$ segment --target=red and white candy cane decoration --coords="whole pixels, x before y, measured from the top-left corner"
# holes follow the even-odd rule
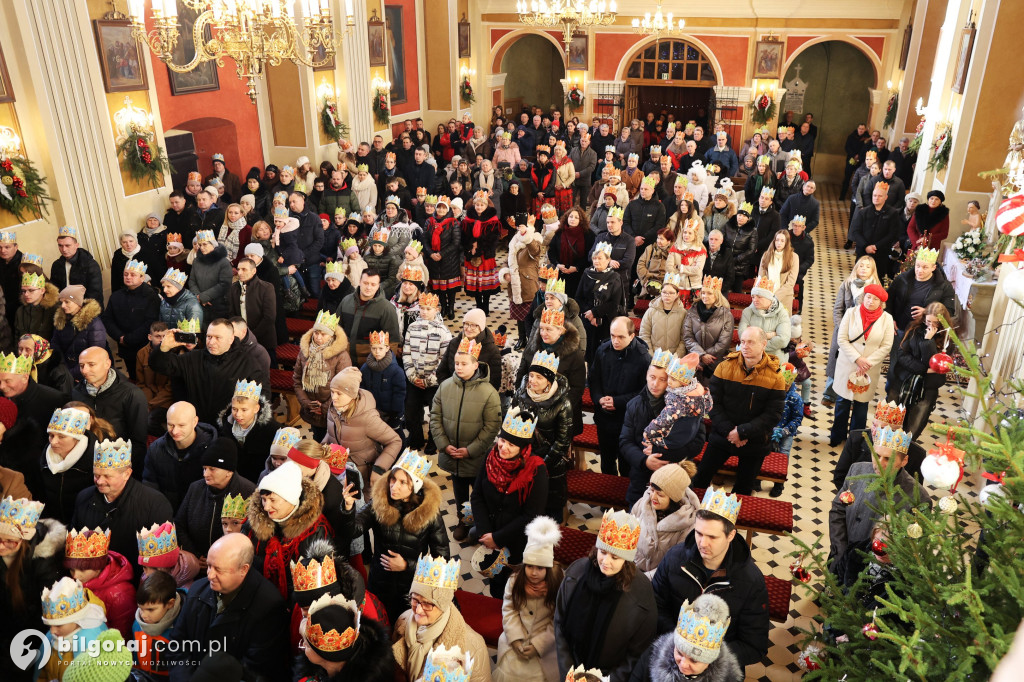
[[[1024,234],[1024,192],[1012,195],[1001,202],[996,214],[996,223],[1000,233],[1015,237]]]

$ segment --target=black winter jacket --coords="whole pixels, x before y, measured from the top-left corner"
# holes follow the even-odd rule
[[[911,321],[909,301],[912,288],[917,280],[913,270],[909,270],[897,276],[888,289],[889,298],[886,307],[893,316],[897,329],[905,329]],[[955,306],[956,302],[954,290],[941,268],[937,267],[933,272],[931,280],[932,284],[928,294],[922,306],[924,307],[933,302],[941,302],[951,313],[955,313]]]
[[[84,285],[86,289],[85,298],[95,300],[102,308],[103,296],[103,286],[101,268],[90,252],[80,247],[74,256],[69,260],[59,256],[51,265],[49,281],[60,291],[70,284]],[[66,262],[71,262],[70,277],[66,273]]]
[[[93,528],[100,526],[111,531],[110,549],[123,555],[132,567],[137,566],[138,550],[136,534],[141,528],[172,521],[174,513],[166,497],[159,492],[145,485],[133,478],[129,478],[120,496],[109,504],[94,485],[81,490],[77,497],[71,526],[75,528]]]
[[[322,668],[310,662],[303,652],[294,659],[291,679],[295,682],[391,682],[395,677],[395,661],[391,643],[385,630],[380,624],[369,618],[364,618],[360,621],[358,638],[353,646],[355,651],[337,676],[332,677]]]
[[[307,205],[301,213],[291,212],[291,216],[297,218],[300,223],[298,238],[298,245],[303,254],[303,264],[307,266],[318,264],[320,260],[320,250],[324,241],[324,232],[318,215]]]
[[[524,377],[520,383],[513,399],[513,405],[534,415],[536,425],[531,444],[531,451],[544,461],[550,479],[563,478],[570,465],[570,449],[574,432],[573,406],[569,398],[570,391],[565,376],[559,374],[555,376],[558,387],[549,399],[538,401],[530,397],[527,391],[528,378]]]
[[[75,504],[78,494],[93,484],[93,455],[96,439],[93,433],[86,431],[87,440],[85,450],[76,463],[62,473],[54,473],[48,468],[45,449],[37,462],[41,472],[43,493],[38,498],[44,502],[47,515],[65,524],[70,523],[75,511]]]
[[[516,378],[516,384],[521,385],[528,374],[534,357],[539,350],[554,353],[559,359],[558,374],[566,380],[567,388],[567,397],[573,409],[572,435],[582,432],[582,397],[586,384],[585,343],[581,341],[575,325],[568,324],[562,337],[551,348],[544,343],[539,334],[539,325],[535,325],[538,329],[531,337],[526,348],[523,352]],[[544,455],[534,452],[540,456]]]
[[[203,472],[202,458],[207,448],[218,436],[217,430],[211,425],[201,422],[196,425],[195,439],[190,447],[179,451],[168,432],[157,438],[147,449],[142,476],[142,481],[165,495],[173,508],[177,510],[194,482],[202,482]]]
[[[393,343],[402,338],[399,328],[396,309],[384,295],[383,288],[379,288],[374,298],[364,304],[358,290],[344,298],[337,311],[341,324],[349,339],[349,351],[353,366],[360,367],[369,355],[369,343],[370,333],[374,331],[387,331]]]
[[[147,429],[149,406],[144,393],[124,374],[115,370],[116,378],[111,386],[96,395],[90,395],[86,388],[86,381],[77,381],[72,392],[72,399],[84,403],[90,407],[97,416],[110,422],[119,437],[130,440],[132,445],[132,462],[135,472],[141,471],[144,463],[148,433]]]
[[[626,286],[620,273],[610,269],[599,272],[593,267],[585,269],[575,296],[580,308],[581,315],[585,315],[586,311],[592,311],[599,323],[610,323],[613,318],[623,314],[625,310],[624,292]],[[630,275],[628,266],[624,273],[627,279]],[[591,333],[598,333],[595,329]]]
[[[760,207],[755,205],[751,217],[751,221],[756,226],[757,238],[757,253],[758,259],[755,263],[759,262],[761,254],[768,250],[776,233],[781,229],[781,220],[778,212],[772,206],[762,213]]]
[[[500,389],[501,376],[502,374],[500,349],[495,343],[493,334],[490,329],[485,329],[473,339],[482,345],[478,361],[489,366],[489,381],[496,390]],[[438,386],[454,374],[454,359],[459,346],[463,339],[464,334],[460,332],[448,345],[444,356],[435,371]]]
[[[644,388],[646,380],[646,373],[651,361],[650,351],[647,344],[636,335],[628,346],[621,351],[615,350],[610,340],[603,342],[598,348],[591,366],[588,382],[591,398],[602,420],[609,419],[622,422],[628,402]],[[614,412],[608,412],[600,407],[600,399],[606,396],[613,396]]]
[[[794,194],[787,199],[780,209],[780,217],[782,225],[788,226],[793,217],[797,215],[803,215],[806,219],[807,233],[813,231],[820,221],[820,202],[812,195],[806,195],[802,192]]]
[[[743,226],[739,227],[735,215],[727,224],[723,248],[727,247],[731,249],[735,266],[735,279],[742,280],[752,275],[756,268],[758,249],[758,232],[753,222],[749,221]]]
[[[123,286],[112,293],[102,314],[101,318],[108,334],[120,344],[123,336],[123,345],[129,348],[139,349],[147,344],[150,325],[159,319],[160,307],[160,297],[154,288],[146,284],[141,284],[133,290]]]
[[[543,514],[547,502],[549,479],[545,466],[537,466],[531,486],[524,500],[520,500],[520,491],[501,493],[488,478],[486,464],[482,464],[477,475],[470,499],[474,517],[474,523],[480,537],[489,533],[497,546],[509,549],[509,565],[521,563],[526,543],[525,527],[537,516]],[[520,456],[522,460],[533,455],[528,445],[522,449]]]
[[[255,483],[239,474],[235,473],[223,490],[217,490],[210,488],[203,479],[193,481],[189,486],[181,502],[174,519],[179,545],[183,549],[200,557],[205,557],[213,543],[223,535],[221,523],[221,511],[224,498],[228,494],[241,496],[247,500],[255,490]]]
[[[710,250],[703,266],[703,275],[722,279],[722,292],[726,295],[732,291],[735,277],[739,268],[735,262],[732,249],[724,243],[724,239],[725,235],[723,235],[723,243],[718,253],[712,261]]]
[[[260,399],[260,408],[254,424],[241,441],[232,434],[233,419],[229,402],[219,413],[215,422],[219,435],[234,440],[238,448],[238,474],[251,481],[258,481],[270,448],[280,424],[275,420],[268,396],[264,393]]]
[[[655,242],[658,231],[665,227],[666,222],[665,205],[654,196],[649,201],[639,197],[629,202],[625,208],[623,219],[623,232],[636,237],[643,237],[645,246]]]
[[[865,250],[867,246],[872,245],[876,246],[877,250],[874,256],[877,262],[879,257],[886,257],[889,251],[898,238],[900,229],[899,210],[885,205],[879,212],[872,203],[862,208],[858,208],[853,218],[849,232],[849,239],[856,243],[856,254],[858,258],[868,254]]]

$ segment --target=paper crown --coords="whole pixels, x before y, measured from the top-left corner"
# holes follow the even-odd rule
[[[395,195],[390,195],[385,199],[385,204],[393,204],[396,208],[400,206],[400,199]]]
[[[333,261],[325,264],[325,278],[329,275],[336,275],[338,279],[342,279],[344,274],[344,264],[339,261]]]
[[[136,534],[139,554],[138,561],[139,565],[167,568],[171,568],[177,563],[179,548],[174,524],[168,521],[161,524],[154,523],[150,528],[144,528]]]
[[[427,554],[419,556],[413,581],[428,587],[452,590],[457,590],[459,582],[461,565],[460,559],[446,560],[442,557],[434,558]]]
[[[425,307],[434,308],[439,308],[439,298],[437,294],[431,293],[421,293],[418,299],[418,303],[421,309]]]
[[[167,234],[166,241],[168,244],[172,243],[176,243],[180,246],[183,246],[183,242],[181,234],[172,232]]]
[[[603,682],[610,682],[610,676],[602,674],[601,670],[596,668],[589,669],[585,669],[583,664],[569,669],[564,682],[587,682],[589,678]]]
[[[619,206],[612,206],[608,211],[608,218],[617,218],[621,220],[623,218],[624,212],[623,208]]]
[[[610,242],[600,242],[594,246],[594,254],[601,253],[606,254],[610,259],[613,247]]]
[[[795,215],[790,222],[791,225],[796,224],[806,225],[806,217],[802,215]]]
[[[548,309],[544,309],[541,315],[541,323],[549,325],[563,327],[565,320],[565,315],[564,311]]]
[[[177,329],[180,331],[199,334],[201,330],[201,321],[197,318],[193,318],[191,319],[185,319],[177,321]]]
[[[41,515],[44,504],[40,502],[8,496],[0,500],[0,535],[30,539],[34,536],[35,528]]]
[[[889,188],[889,184],[885,182],[879,181],[881,182],[877,182],[874,189],[881,189],[884,193],[888,193]]]
[[[115,440],[106,439],[95,444],[93,467],[94,471],[116,471],[131,467],[132,443],[119,438]]]
[[[526,412],[521,412],[518,408],[514,407],[505,414],[499,434],[523,446],[532,439],[536,426],[536,419],[530,414]],[[526,414],[526,418],[522,417]]]
[[[280,202],[284,203],[287,202],[288,193],[283,191],[279,191],[274,194],[273,198],[272,203]]]
[[[299,561],[291,561],[290,567],[294,592],[322,591],[327,586],[337,583],[338,578],[334,556],[326,555],[320,559],[314,558],[299,557]]]
[[[370,237],[370,244],[377,243],[386,245],[388,241],[390,234],[389,230],[382,228],[373,230]]]
[[[773,199],[775,195],[775,188],[769,187],[763,187],[760,196],[770,198],[768,199]]]
[[[79,232],[77,228],[73,226],[68,225],[64,225],[59,227],[58,232],[58,238],[62,238],[67,237],[73,238],[77,240],[79,237]]]
[[[340,444],[329,444],[326,448],[323,459],[335,475],[341,474],[344,471],[349,458],[349,450]]]
[[[161,279],[161,281],[169,281],[171,282],[180,288],[184,288],[188,275],[184,272],[174,268],[169,268]]]
[[[606,145],[605,150],[606,153],[610,152],[613,153],[615,152],[615,146],[613,145]]]
[[[248,381],[244,380],[236,381],[233,398],[247,398],[258,402],[262,392],[262,388],[261,384],[255,381]]]
[[[687,187],[689,183],[689,178],[685,175],[680,174],[677,175],[674,183],[674,187]]]
[[[391,151],[387,151],[385,155],[385,161],[396,161],[397,158],[395,153]]]
[[[499,550],[492,550],[480,544],[475,551],[471,559],[471,563],[473,570],[479,573],[485,578],[494,578],[502,572],[505,567],[509,565],[509,550],[503,547]]]
[[[282,174],[286,173],[294,175],[295,170],[293,166],[285,164],[280,169],[280,173]]]
[[[282,205],[274,206],[273,213],[274,219],[278,218],[285,219],[289,217],[289,211],[287,207]],[[198,232],[197,234],[197,241],[198,239]]]
[[[23,288],[44,289],[46,284],[46,279],[44,275],[30,272],[26,272],[22,274],[21,285]]]
[[[694,379],[699,361],[699,357],[694,354],[690,354],[683,358],[677,356],[673,356],[667,370],[670,377],[686,385]]]
[[[328,329],[336,329],[340,323],[340,319],[337,315],[326,310],[322,310],[318,312],[314,325],[315,326],[319,325]]]
[[[422,253],[423,247],[422,243],[419,240],[413,239],[407,244],[406,249],[412,248],[416,253]]]
[[[424,204],[429,205],[436,205],[438,200],[438,196],[431,194],[427,194],[424,200]]]
[[[692,204],[694,201],[694,195],[692,191],[686,191],[683,196],[683,199],[688,202]]]
[[[558,274],[557,270],[555,268],[547,266],[542,266],[539,270],[539,278],[543,280],[553,280],[557,278]],[[548,287],[548,291],[550,291],[550,281]]]
[[[501,134],[502,139],[508,141],[506,140],[511,140],[512,135],[510,131],[506,131]]]
[[[74,529],[70,530],[65,539],[65,559],[99,559],[108,555],[110,542],[111,531],[99,528],[91,529],[85,527],[81,531]]]
[[[674,633],[675,638],[698,649],[713,651],[720,649],[731,619],[727,618],[722,622],[712,623],[709,617],[697,613],[688,600],[684,600],[681,606]]]
[[[888,403],[883,399],[876,407],[874,418],[874,422],[879,427],[886,425],[896,428],[902,427],[906,414],[906,407],[893,401]]]
[[[939,253],[937,249],[923,248],[918,250],[916,256],[916,260],[920,262],[933,264],[937,263]]]
[[[472,200],[474,203],[479,201],[486,204],[490,201],[489,197],[486,191],[482,190],[479,190],[473,194]]]
[[[672,361],[674,356],[670,350],[665,350],[661,348],[656,348],[650,365],[665,369],[667,369]]]
[[[390,343],[389,332],[385,331],[375,331],[370,333],[370,345],[389,345]]]
[[[196,243],[211,242],[211,243],[216,242],[216,238],[212,230],[198,230],[195,235]]]
[[[84,586],[80,581],[64,576],[51,587],[42,589],[42,618],[46,624],[64,624],[73,621],[74,616],[85,609],[89,603]]]
[[[549,146],[545,145],[537,145],[535,148],[535,153],[538,154],[545,153],[543,154],[549,155],[551,150]]]
[[[353,247],[358,247],[357,241],[353,238],[350,237],[343,240],[340,245],[342,250],[346,252]]]
[[[627,158],[627,160],[639,160],[639,155],[635,153],[630,153]]]
[[[662,147],[658,145],[652,145],[650,148],[650,154],[652,155],[657,154],[661,154],[662,152]]]
[[[744,213],[748,215],[748,216],[752,213],[753,209],[753,205],[749,202],[744,201],[740,206],[737,213]]]
[[[903,454],[907,453],[912,439],[912,433],[899,429],[893,429],[887,425],[879,429],[873,439],[875,447],[889,447],[896,453]]]
[[[546,288],[547,293],[558,294],[566,294],[566,285],[565,280],[557,279],[557,272],[554,278],[548,280]]]
[[[240,494],[234,495],[230,494],[226,494],[223,500],[220,517],[222,518],[242,520],[246,519],[246,514],[247,498]]]
[[[223,181],[218,177],[211,177],[208,183],[208,187],[212,187],[217,188],[223,187]]]
[[[7,231],[0,231],[0,244],[13,244],[17,243],[17,238],[15,232]]]
[[[415,450],[406,448],[393,468],[401,469],[412,477],[421,481],[425,479],[428,475],[432,465],[431,461]]]
[[[340,206],[335,208],[334,215],[335,217],[340,216],[344,219],[347,215],[347,212],[345,208]]]
[[[88,427],[90,420],[90,415],[86,412],[82,410],[74,408],[56,408],[47,427],[47,432],[53,432],[60,433],[72,436],[82,436]]]
[[[715,514],[727,520],[731,523],[735,524],[737,519],[741,504],[736,494],[727,495],[723,487],[717,490],[709,486],[701,503],[701,509]]]
[[[646,186],[652,189],[655,189],[657,185],[656,179],[652,176],[647,176],[642,180],[642,185]]]
[[[596,544],[599,549],[603,549],[630,561],[634,559],[639,541],[640,531],[640,521],[630,513],[620,510],[606,511],[603,516]]]
[[[358,164],[356,167],[356,172],[359,173],[364,172],[368,173],[369,169],[368,165],[366,164]]]
[[[296,428],[288,427],[278,428],[271,445],[271,448],[281,448],[285,453],[289,450],[301,440],[301,434]]]
[[[201,182],[203,176],[197,171],[190,171],[187,176],[187,182]]]
[[[448,650],[443,643],[428,651],[422,674],[422,679],[428,682],[469,682],[473,669],[474,661],[469,651],[463,652],[457,644]]]
[[[771,279],[766,276],[758,276],[755,280],[752,289],[752,294],[754,289],[761,289],[771,295],[774,295],[775,289],[775,284]]]
[[[13,354],[0,355],[0,374],[4,373],[13,374],[26,375],[30,374],[33,367],[33,362],[31,357],[17,355]]]
[[[791,159],[787,161],[786,166],[787,169],[792,168],[798,171],[802,170],[802,164],[800,160],[795,158],[791,158]]]
[[[619,169],[613,167],[612,166],[608,172],[608,176],[609,180],[615,178],[616,180],[621,179],[621,173]]]
[[[457,349],[457,353],[462,353],[471,355],[474,359],[478,359],[482,348],[480,343],[470,339],[463,337]]]
[[[494,334],[494,341],[496,346],[500,349],[504,348],[506,344],[508,337],[507,332],[495,331]]]
[[[219,161],[223,163],[225,158],[223,154],[221,153],[214,153],[211,158],[211,161],[214,162]]]
[[[37,254],[27,253],[22,255],[22,264],[26,264],[35,265],[42,268],[43,262],[43,257]]]
[[[723,283],[723,278],[715,277],[708,275],[703,278],[702,287],[703,289],[713,293],[716,292],[721,291]]]
[[[559,357],[553,353],[542,351],[538,351],[534,356],[531,363],[531,367],[538,366],[551,372],[552,375],[557,374],[560,362]]]
[[[797,376],[797,370],[793,364],[787,362],[780,367],[779,371],[782,376],[787,387],[789,387],[795,380]]]
[[[359,637],[359,624],[361,613],[357,604],[341,595],[332,596],[324,594],[309,606],[309,614],[306,619],[304,638],[311,646],[319,652],[330,654],[344,651],[353,645]],[[321,609],[333,605],[340,606],[351,612],[354,618],[354,626],[350,626],[340,633],[333,628],[324,633],[319,623],[313,623],[313,615]]]
[[[400,280],[403,281],[423,283],[423,272],[421,268],[417,267],[404,267],[400,276]]]
[[[682,279],[680,274],[676,273],[666,273],[663,281],[662,285],[670,285],[676,288],[677,290],[681,288],[682,283]]]
[[[124,268],[124,272],[134,272],[140,275],[145,275],[149,267],[144,263],[135,259],[131,259],[126,264]]]

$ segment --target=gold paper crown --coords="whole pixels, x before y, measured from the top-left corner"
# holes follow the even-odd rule
[[[44,621],[55,621],[59,620],[63,623],[70,622],[68,619],[85,609],[89,602],[85,589],[81,582],[65,576],[59,580],[51,587],[42,589],[42,617]]]
[[[458,347],[457,352],[471,355],[474,359],[478,359],[481,351],[481,344],[473,340],[463,337]]]
[[[33,362],[31,357],[17,355],[13,354],[0,355],[0,373],[4,373],[24,375],[30,374],[33,367]]]
[[[230,494],[226,494],[223,500],[222,507],[220,515],[222,519],[227,518],[229,519],[246,520],[246,512],[247,498],[240,494],[234,495]]]
[[[602,544],[613,550],[617,550],[628,553],[634,553],[638,547],[640,532],[640,521],[630,513],[620,510],[606,511],[602,519],[597,541],[599,548]]]
[[[201,330],[201,321],[197,318],[193,318],[191,319],[182,319],[177,322],[177,330],[198,334]]]
[[[334,261],[326,263],[325,268],[325,274],[332,274],[343,275],[344,271],[344,264],[340,261]]]
[[[556,274],[554,279],[549,280],[547,284],[546,291],[553,294],[565,294],[566,290],[565,289],[566,285],[564,280],[558,279]]]
[[[32,288],[41,289],[45,288],[46,282],[45,275],[26,272],[22,274],[21,286],[25,288]]]
[[[797,171],[802,170],[802,164],[799,159],[791,158],[786,164],[786,168],[795,168]]]
[[[298,562],[292,561],[290,566],[294,591],[301,592],[319,589],[337,582],[337,574],[335,562],[333,556],[327,555],[321,560],[314,558],[310,559],[304,563],[301,557]]]
[[[882,189],[883,192],[887,193],[889,189],[889,184],[885,182],[881,181],[877,183],[876,182],[875,189]]]
[[[431,461],[413,449],[406,448],[393,468],[397,468],[401,469],[413,477],[422,481],[427,477],[432,465]]]
[[[332,596],[324,594],[309,606],[309,614],[306,619],[306,626],[304,637],[312,647],[322,652],[337,652],[345,650],[352,646],[359,637],[358,627],[359,629],[360,612],[357,604],[341,595]],[[352,613],[355,621],[355,626],[349,626],[341,634],[334,628],[324,633],[319,623],[312,623],[312,616],[321,609],[332,605],[339,605]]]
[[[760,196],[770,198],[774,198],[775,194],[775,189],[771,187],[763,187]]]
[[[117,471],[131,467],[132,443],[119,438],[115,440],[106,440],[96,443],[93,464],[94,472]]]
[[[332,470],[339,473],[344,470],[349,458],[349,450],[340,444],[329,444],[326,448],[323,459],[329,466]]]
[[[71,408],[56,408],[47,427],[47,432],[55,432],[73,436],[82,436],[88,427],[90,420],[90,415],[84,411],[73,407]]]
[[[479,190],[473,194],[472,201],[475,202],[480,201],[484,203],[489,203],[490,199],[486,191],[484,190]]]
[[[608,173],[608,178],[610,179],[612,178],[621,179],[621,173],[619,169],[612,167]],[[614,147],[613,150],[614,152]]]
[[[413,582],[421,584],[429,587],[453,590],[458,588],[461,564],[460,559],[446,560],[442,557],[434,558],[428,554],[419,556]]]
[[[685,643],[706,651],[716,651],[720,648],[731,619],[727,617],[723,622],[713,623],[707,616],[699,615],[692,607],[688,600],[684,600],[681,606],[675,630],[675,637]]]
[[[888,403],[883,399],[876,407],[874,418],[879,427],[886,425],[896,428],[902,427],[906,414],[906,407],[893,401]]]
[[[397,157],[396,156],[395,152],[391,151],[387,151],[385,156],[385,160],[388,161],[395,161]]]
[[[539,366],[548,370],[553,374],[557,374],[560,363],[560,358],[555,354],[544,351],[540,351],[534,354],[531,364],[531,366]]]
[[[307,187],[305,182],[300,180],[295,180],[293,188],[293,191],[305,194],[307,193]]]
[[[375,331],[370,333],[370,345],[389,345],[390,343],[389,332],[385,331]]]
[[[407,244],[406,249],[411,248],[418,253],[422,253],[423,247],[422,243],[419,240],[413,239]]]
[[[233,397],[247,398],[258,402],[262,392],[262,388],[261,384],[255,381],[247,381],[243,379],[236,382]]]
[[[735,524],[737,519],[741,504],[736,494],[726,495],[724,488],[716,490],[710,484],[701,503],[701,509],[707,511],[711,512]]]
[[[718,277],[713,277],[709,275],[706,275],[703,280],[702,285],[703,289],[713,292],[721,291],[723,283],[723,279]]]
[[[546,309],[542,311],[541,319],[541,323],[544,324],[561,327],[564,326],[565,319],[565,315],[564,311],[556,310]]]
[[[188,277],[186,273],[174,268],[169,268],[160,281],[170,281],[175,284],[180,288],[184,288]]]
[[[470,682],[474,661],[469,651],[463,652],[459,646],[455,645],[451,649],[447,649],[444,644],[438,644],[435,648],[431,649],[426,658],[421,679],[430,682]]]
[[[775,283],[771,279],[766,276],[758,276],[755,280],[752,289],[756,289],[759,288],[774,294],[775,288]]]
[[[357,173],[362,172],[367,172],[368,174],[369,169],[367,164],[357,164],[356,169]]]
[[[370,237],[370,242],[378,242],[386,245],[389,239],[390,234],[389,230],[382,228],[373,231]]]
[[[421,293],[418,299],[418,303],[421,308],[427,307],[432,308],[439,308],[439,298],[437,294],[431,293]]]
[[[124,272],[134,272],[140,275],[145,275],[149,267],[144,263],[133,258],[127,262],[124,268]]]
[[[556,269],[548,266],[544,266],[539,269],[539,278],[543,280],[551,280],[557,278],[558,274]],[[548,289],[550,292],[550,281],[548,285]]]
[[[937,263],[939,253],[937,249],[923,248],[918,250],[916,257],[916,260],[920,262],[933,264]]]
[[[683,198],[686,201],[692,204],[694,201],[694,196],[693,192],[688,190],[684,193]]]
[[[70,559],[92,559],[104,557],[109,554],[110,537],[111,531],[97,527],[94,529],[84,528],[80,531],[73,529],[67,534],[65,541],[65,558]]]
[[[43,263],[43,259],[41,255],[29,253],[25,253],[22,257],[22,264],[29,264],[37,266],[42,267]]]
[[[665,350],[661,348],[656,348],[653,355],[651,365],[667,370],[668,367],[674,356],[670,350]]]
[[[15,498],[8,496],[0,500],[0,532],[10,537],[19,537],[30,540],[33,535],[44,506],[44,503],[21,498]]]
[[[166,242],[168,243],[175,242],[179,244],[179,245],[183,245],[183,241],[180,233],[172,233],[167,233]]]
[[[677,290],[681,288],[682,282],[681,275],[677,273],[666,273],[662,284],[674,286]]]
[[[151,563],[154,558],[162,556],[178,551],[179,548],[174,524],[170,522],[165,522],[161,524],[153,523],[150,528],[145,528],[136,533],[140,564],[145,565]]]
[[[689,179],[686,175],[678,174],[675,181],[673,186],[678,186],[687,187],[689,183]]]
[[[624,210],[622,207],[616,205],[609,208],[608,213],[608,218],[617,218],[621,220],[623,218]]]
[[[535,148],[535,153],[538,154],[543,153],[550,154],[550,147],[546,145],[537,145]]]
[[[594,256],[598,253],[603,253],[610,258],[613,248],[610,242],[600,242],[594,246]]]
[[[749,217],[753,210],[753,205],[749,202],[744,201],[739,207],[738,212],[746,213]]]
[[[642,182],[642,184],[652,189],[656,188],[657,183],[656,179],[652,176],[646,176]]]
[[[340,319],[337,315],[326,310],[321,310],[317,316],[314,325],[319,325],[331,329],[336,329],[340,323]]]
[[[187,182],[201,182],[203,176],[197,171],[190,171],[187,176]]]
[[[350,248],[358,246],[356,240],[352,237],[344,239],[341,243],[341,247],[343,251],[348,251]]]
[[[345,208],[340,206],[335,208],[334,215],[336,217],[340,215],[343,218],[347,217],[347,212]]]
[[[423,282],[423,273],[421,268],[417,267],[404,267],[401,273],[400,280],[414,282]]]

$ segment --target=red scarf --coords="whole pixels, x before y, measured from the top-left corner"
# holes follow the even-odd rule
[[[544,463],[541,458],[530,454],[529,446],[524,447],[519,456],[508,460],[500,457],[496,444],[488,454],[485,463],[488,480],[492,483],[499,492],[503,494],[518,492],[519,503],[523,503],[531,491],[536,471]]]
[[[562,265],[568,267],[573,266],[580,257],[584,250],[585,246],[585,236],[582,222],[575,227],[570,226],[567,222],[561,229],[562,234],[559,243],[559,257]]]
[[[884,311],[883,307],[881,305],[874,311],[869,311],[862,303],[859,307],[863,330],[865,331],[863,336],[865,340],[868,338],[871,326],[880,318]]]
[[[451,217],[447,217],[441,221],[437,221],[436,218],[431,218],[434,224],[434,228],[431,234],[431,247],[433,252],[440,252],[441,248],[441,235],[453,219]]]

